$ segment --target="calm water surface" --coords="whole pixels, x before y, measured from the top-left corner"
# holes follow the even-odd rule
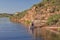
[[[0,18],[0,40],[34,40],[33,36],[27,32],[27,30],[23,25],[16,23],[14,23],[10,22],[8,18]],[[41,40],[41,39],[40,38],[40,40]]]

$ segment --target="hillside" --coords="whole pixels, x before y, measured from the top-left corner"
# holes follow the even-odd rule
[[[43,1],[39,3],[34,5],[29,9],[26,10],[22,12],[17,13],[19,12],[17,12],[16,16],[14,13],[14,16],[10,19],[12,20],[16,19],[14,20],[20,23],[22,23],[26,25],[30,25],[32,22],[33,20],[34,24],[37,20],[37,24],[39,24],[41,26],[49,25],[50,26],[54,25],[57,26],[60,22],[59,18],[60,20],[60,0],[43,0]]]

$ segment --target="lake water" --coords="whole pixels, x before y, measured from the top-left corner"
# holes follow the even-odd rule
[[[28,30],[22,25],[17,23],[10,22],[8,18],[0,18],[0,40],[34,40],[34,37],[32,36],[33,35],[26,31]],[[43,39],[38,39],[41,40]]]

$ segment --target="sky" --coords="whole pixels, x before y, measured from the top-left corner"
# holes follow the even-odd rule
[[[29,9],[31,6],[32,8],[32,4],[33,5],[40,2],[42,0],[0,0],[0,13],[11,13],[20,12],[24,10]]]

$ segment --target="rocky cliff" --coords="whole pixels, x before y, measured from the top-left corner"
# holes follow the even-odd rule
[[[56,14],[60,15],[60,7],[59,3],[60,5],[60,0],[43,0],[43,1],[39,3],[34,5],[29,9],[28,9],[23,17],[17,20],[17,21],[26,25],[31,25],[29,24],[33,22],[32,21],[38,25],[39,23],[39,26],[43,26],[46,25],[47,22],[49,17],[50,17]],[[19,15],[18,17],[20,17]]]

